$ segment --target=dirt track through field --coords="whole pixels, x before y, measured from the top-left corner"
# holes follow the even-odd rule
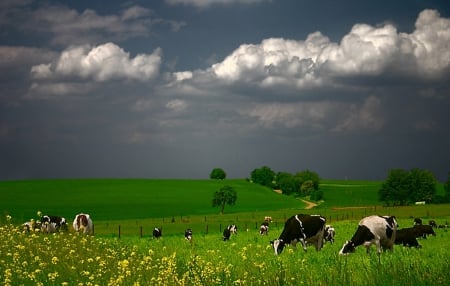
[[[318,205],[312,202],[301,199],[303,200],[300,200],[308,205],[304,208],[307,209],[311,209],[317,206]]]

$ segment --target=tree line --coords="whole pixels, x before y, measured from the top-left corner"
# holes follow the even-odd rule
[[[379,201],[388,206],[400,206],[413,204],[417,202],[434,203],[450,203],[450,172],[448,178],[444,185],[445,195],[437,194],[437,181],[434,175],[427,170],[415,168],[410,170],[398,169],[393,169],[389,171],[386,179],[378,192]],[[286,172],[276,172],[266,165],[253,170],[250,174],[249,181],[255,183],[274,189],[280,189],[283,194],[301,197],[305,197],[309,196],[309,200],[318,201],[324,198],[323,192],[319,189],[320,183],[320,177],[316,172],[308,170],[300,171],[293,174]],[[237,192],[230,186],[226,185],[214,193],[212,205],[221,209],[221,213],[223,213],[225,205],[235,205],[237,198]],[[226,172],[220,168],[214,168],[209,175],[211,179],[223,180],[226,179]]]

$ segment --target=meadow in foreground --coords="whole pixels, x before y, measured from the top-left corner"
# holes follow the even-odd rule
[[[363,248],[358,248],[355,254],[339,257],[338,252],[344,241],[350,238],[355,228],[355,222],[345,221],[335,223],[337,234],[335,245],[328,244],[318,253],[310,247],[306,253],[300,248],[296,249],[289,247],[279,256],[275,256],[269,242],[280,234],[281,229],[271,229],[268,236],[260,236],[257,232],[240,230],[230,241],[222,242],[220,233],[211,234],[195,234],[192,243],[177,235],[164,236],[160,239],[129,237],[121,239],[79,235],[72,233],[58,233],[49,235],[38,233],[25,233],[21,228],[10,223],[6,223],[0,227],[0,276],[2,285],[403,285],[447,285],[450,280],[450,261],[450,234],[445,230],[437,230],[437,236],[420,241],[423,249],[413,249],[396,246],[393,253],[383,253],[379,262],[374,249],[368,255]]]

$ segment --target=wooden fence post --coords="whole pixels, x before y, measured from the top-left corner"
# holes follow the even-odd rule
[[[121,236],[121,227],[119,224],[118,229],[118,237],[120,240]]]
[[[140,238],[144,237],[143,236],[143,228],[144,227],[140,226]]]

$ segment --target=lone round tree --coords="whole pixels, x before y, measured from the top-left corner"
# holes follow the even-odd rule
[[[225,186],[220,189],[220,190],[215,192],[214,195],[212,202],[213,207],[217,207],[218,205],[221,209],[221,212],[219,213],[223,214],[224,210],[225,204],[230,205],[234,205],[237,199],[237,192],[231,186],[225,185]]]

